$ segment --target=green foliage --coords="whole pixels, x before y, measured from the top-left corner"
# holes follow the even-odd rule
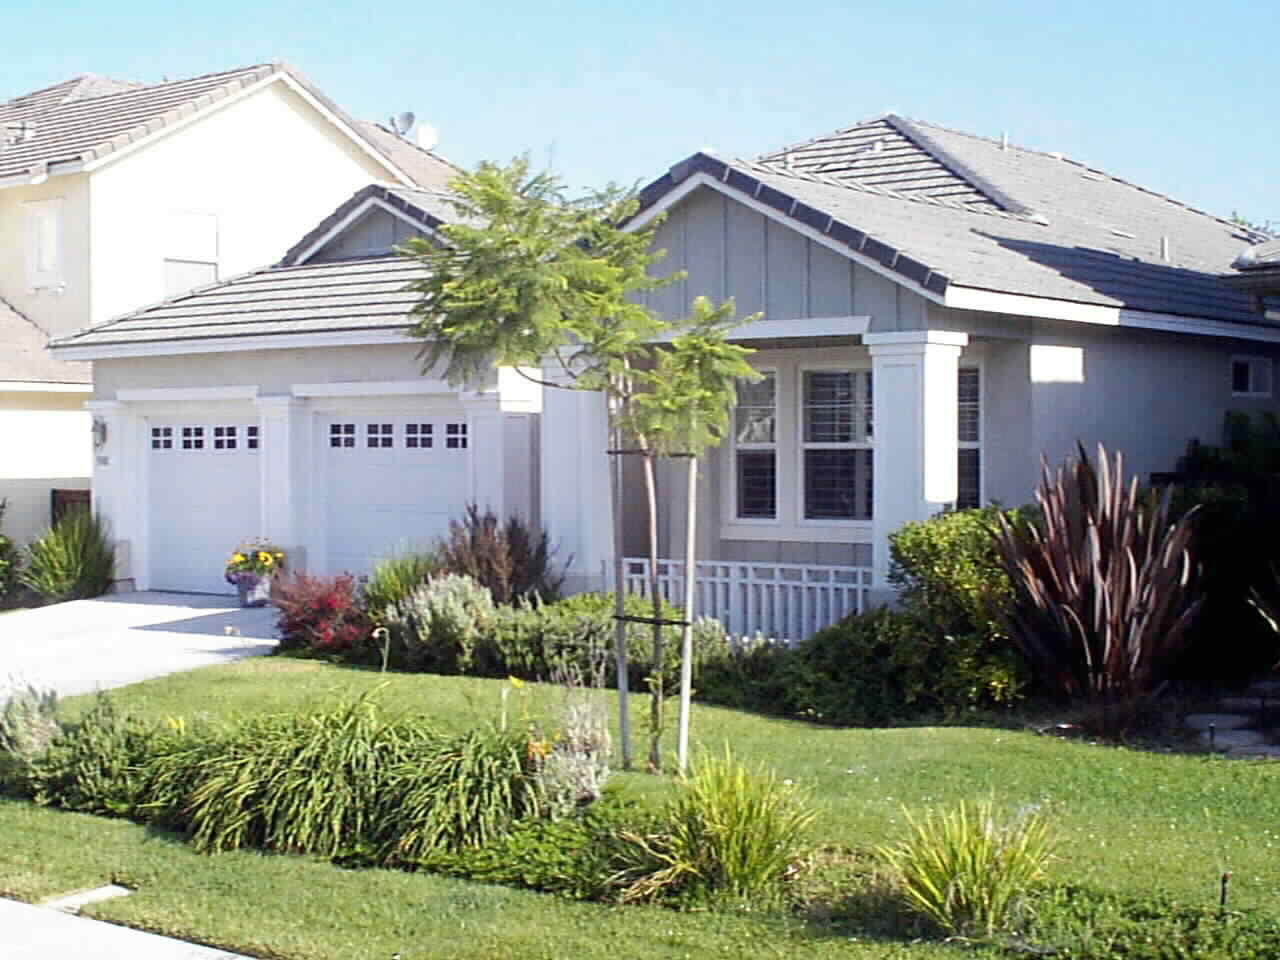
[[[28,760],[22,773],[21,791],[40,804],[81,812],[129,816],[143,799],[143,788],[146,780],[145,765],[155,747],[156,735],[154,728],[131,714],[119,712],[113,699],[108,694],[99,694],[93,705],[76,724],[63,728],[44,752]]]
[[[511,515],[504,524],[490,511],[481,513],[477,504],[467,504],[462,521],[451,521],[448,536],[439,547],[439,565],[442,572],[469,577],[489,590],[495,604],[505,605],[524,600],[539,599],[550,602],[558,598],[563,578],[554,568],[553,553],[547,532],[541,530],[535,531],[518,515]]]
[[[1041,512],[1024,531],[1000,517],[996,542],[1014,592],[1007,625],[1045,689],[1068,696],[1123,699],[1159,688],[1184,646],[1190,626],[1202,602],[1195,586],[1190,551],[1193,512],[1171,523],[1168,497],[1140,496],[1136,477],[1125,483],[1122,455],[1111,458],[1100,444],[1096,469],[1081,447],[1076,457],[1054,471],[1042,459],[1042,479],[1035,496]]]
[[[0,756],[7,755],[10,760],[19,765],[28,763],[45,752],[56,738],[61,729],[57,719],[58,709],[58,696],[53,690],[41,690],[29,684],[12,691],[0,709]]]
[[[84,509],[71,509],[28,547],[26,569],[19,577],[23,584],[47,599],[55,602],[99,596],[109,590],[114,578],[114,552],[105,519]]]
[[[627,359],[665,327],[640,301],[636,295],[663,285],[648,269],[662,257],[650,249],[658,221],[628,233],[620,228],[639,206],[634,192],[612,187],[571,200],[558,179],[548,173],[531,174],[528,158],[517,158],[505,167],[487,163],[450,181],[458,222],[442,226],[443,245],[423,239],[411,240],[406,250],[426,267],[424,278],[411,286],[422,297],[413,312],[416,320],[412,333],[423,339],[423,367],[455,384],[480,382],[493,366],[537,367],[572,341],[573,354],[564,366],[584,389],[600,389],[625,372]]]
[[[469,673],[477,666],[477,648],[491,629],[494,619],[494,606],[489,590],[466,575],[445,574],[431,577],[387,612],[387,625],[391,632],[390,663],[408,670],[441,673]]]
[[[991,798],[971,806],[963,801],[951,811],[931,810],[919,821],[905,810],[909,835],[897,844],[879,850],[904,900],[949,935],[990,939],[1017,922],[1030,894],[1046,881],[1045,869],[1055,847],[1046,818],[1034,810],[1011,817],[1000,814]]]
[[[13,592],[18,586],[20,582],[21,564],[21,553],[12,539],[0,532],[0,601]],[[0,526],[7,508],[7,500],[0,497]]]
[[[623,903],[673,899],[687,905],[727,904],[755,908],[781,903],[789,872],[804,853],[804,843],[814,816],[806,797],[789,783],[780,782],[774,773],[747,769],[727,748],[722,756],[701,758],[677,784],[675,795],[650,833],[627,829],[620,831],[619,869],[611,880]]]
[[[401,603],[418,587],[439,571],[439,560],[434,553],[403,552],[381,560],[375,565],[361,594],[364,607],[373,621],[380,623],[384,622],[390,609]]]

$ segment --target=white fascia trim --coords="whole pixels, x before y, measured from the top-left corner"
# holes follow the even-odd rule
[[[943,305],[943,297],[875,260],[857,252],[817,230],[789,217],[772,207],[729,187],[723,182],[702,171],[688,178],[655,204],[630,221],[624,229],[628,231],[640,229],[659,215],[677,204],[698,187],[707,186],[809,239],[845,257],[854,261],[933,302]]]
[[[850,315],[845,316],[765,320],[736,325],[730,329],[726,339],[737,342],[799,338],[863,336],[869,328],[871,319],[870,315]],[[682,332],[678,330],[668,330],[654,338],[654,342],[670,342]]]
[[[864,344],[871,347],[940,345],[961,348],[967,346],[969,339],[968,333],[943,330],[917,330],[915,331],[897,331],[865,334],[862,339]]]
[[[91,393],[93,389],[92,384],[30,381],[0,381],[0,392],[29,392],[52,393]]]
[[[156,403],[202,401],[221,401],[254,400],[258,398],[258,386],[253,385],[237,386],[156,388],[128,388],[117,390],[116,395],[118,400],[123,403]]]
[[[302,384],[291,385],[291,395],[299,398],[328,397],[400,396],[417,395],[442,395],[459,393],[457,389],[443,381],[424,378],[419,380],[403,381],[337,382]]]
[[[311,257],[332,240],[341,234],[373,207],[379,208],[394,216],[413,227],[427,233],[436,234],[427,224],[410,216],[404,211],[397,208],[378,197],[369,197],[361,204],[309,246],[293,261],[293,265],[300,265],[309,261]]]
[[[1270,343],[1280,343],[1280,328],[1270,329],[1261,325],[1238,324],[1224,321],[1061,300],[986,290],[952,284],[948,288],[945,299],[945,306],[960,309],[1052,319],[1095,325],[1153,330],[1203,336],[1211,336]]]
[[[413,341],[401,330],[376,330],[372,331],[344,331],[328,333],[285,334],[230,337],[216,339],[87,346],[54,346],[56,355],[67,360],[96,360],[178,355],[190,355],[284,349],[378,345],[396,344],[409,345]]]

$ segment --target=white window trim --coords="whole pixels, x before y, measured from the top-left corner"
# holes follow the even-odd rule
[[[864,528],[870,529],[872,520],[825,518],[809,518],[805,516],[805,452],[810,449],[853,450],[874,450],[874,408],[872,418],[873,429],[871,441],[856,443],[810,443],[804,439],[804,398],[803,394],[805,374],[811,372],[830,372],[871,373],[872,368],[869,360],[866,364],[854,363],[806,363],[797,365],[792,400],[795,413],[795,440],[796,448],[793,459],[795,474],[794,507],[797,527],[804,529],[821,528],[853,529]],[[874,511],[874,481],[873,477],[872,504]]]
[[[1274,378],[1275,374],[1274,363],[1271,357],[1253,354],[1236,354],[1231,357],[1229,367],[1229,379],[1232,397],[1237,398],[1267,399],[1272,397],[1274,392]],[[1237,391],[1234,386],[1234,368],[1237,363],[1248,363],[1250,378],[1250,389],[1246,391]],[[1260,368],[1266,371],[1266,390],[1254,389],[1257,378],[1257,372]]]

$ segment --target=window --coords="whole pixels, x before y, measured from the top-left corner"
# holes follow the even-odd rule
[[[260,428],[256,425],[251,425],[246,427],[246,448],[249,450],[258,450],[260,447]]]
[[[850,371],[810,370],[803,373],[802,404],[803,513],[804,519],[869,520],[872,514],[872,379],[870,371]]]
[[[369,423],[367,427],[367,433],[366,444],[368,448],[392,448],[394,435],[392,423]]]
[[[1270,397],[1272,393],[1272,360],[1266,357],[1254,356],[1238,356],[1231,359],[1231,387],[1233,396],[1248,397]]]
[[[956,505],[959,509],[975,508],[981,506],[981,463],[980,446],[981,440],[980,373],[977,368],[961,368],[958,373],[958,487]]]
[[[186,450],[203,450],[205,447],[205,428],[202,426],[185,426],[181,428],[181,449]]]
[[[754,383],[740,382],[734,416],[734,433],[736,445],[737,516],[746,519],[775,519],[777,515],[776,376],[775,372],[766,372],[761,380]]]
[[[468,444],[467,435],[467,423],[448,423],[446,426],[446,448],[451,449],[466,449]]]
[[[234,426],[214,426],[213,431],[213,449],[218,450],[233,450],[238,448],[238,428]]]
[[[355,448],[355,423],[335,423],[329,425],[329,448]]]
[[[60,288],[63,284],[62,247],[62,199],[26,203],[27,265],[28,283],[32,289]]]
[[[151,448],[154,450],[168,450],[173,449],[173,427],[155,427],[151,429]]]
[[[429,423],[408,423],[405,429],[406,436],[405,441],[405,447],[412,449],[430,449],[433,444],[433,425]]]

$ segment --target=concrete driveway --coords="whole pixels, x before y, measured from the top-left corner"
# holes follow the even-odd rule
[[[275,648],[274,608],[240,609],[235,598],[147,592],[117,595],[0,614],[0,689],[27,683],[67,696],[126,685],[140,680],[268,653]]]

